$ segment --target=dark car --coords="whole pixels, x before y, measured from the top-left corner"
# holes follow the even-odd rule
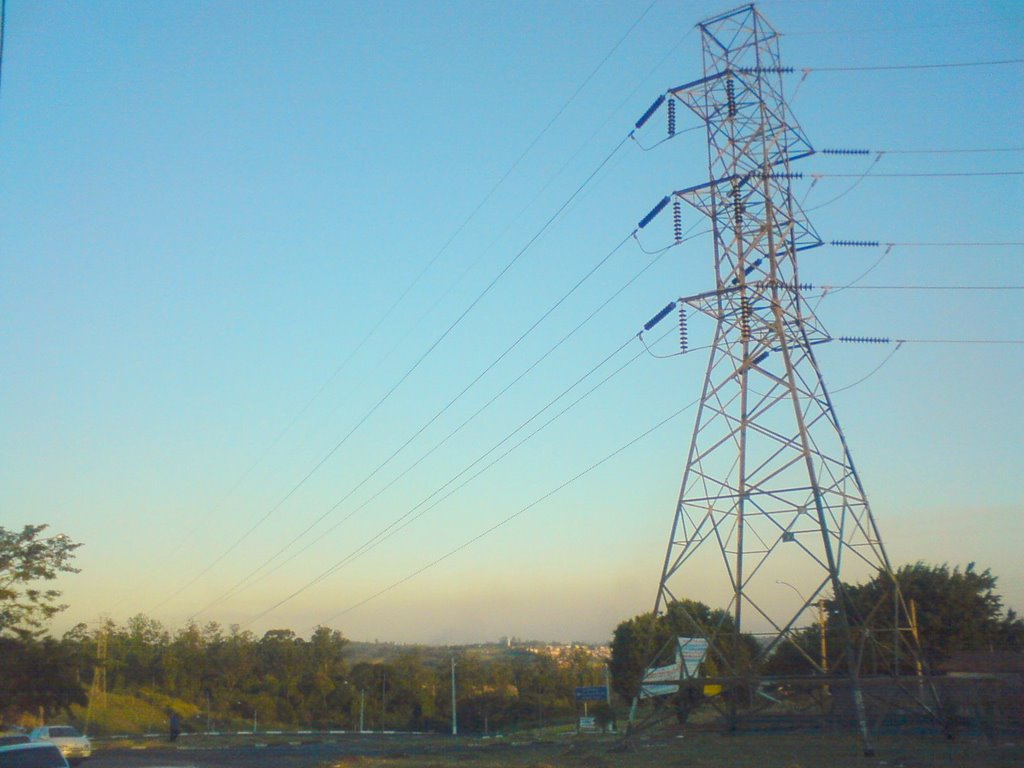
[[[61,752],[54,744],[43,742],[30,742],[0,746],[0,768],[69,768],[68,764]]]

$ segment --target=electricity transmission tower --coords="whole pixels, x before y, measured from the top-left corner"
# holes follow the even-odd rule
[[[726,586],[728,607],[713,623],[688,616],[706,652],[698,668],[680,667],[678,691],[705,694],[709,683],[720,686],[723,712],[734,724],[738,709],[766,703],[763,668],[784,645],[797,650],[807,667],[801,677],[817,680],[815,690],[827,690],[821,681],[840,674],[869,753],[871,749],[863,696],[865,648],[870,644],[886,649],[881,671],[898,679],[901,667],[913,670],[919,651],[885,549],[815,356],[815,346],[831,340],[802,293],[798,280],[798,254],[822,243],[793,195],[791,163],[814,153],[784,98],[777,33],[751,4],[700,23],[705,76],[668,92],[670,132],[674,131],[676,103],[688,108],[707,127],[708,181],[673,193],[678,241],[680,203],[687,203],[711,221],[716,282],[711,290],[680,299],[680,323],[692,312],[710,317],[714,325],[713,341],[658,590],[656,612],[689,610],[680,599],[707,595],[710,588]],[[829,601],[829,633],[842,666],[832,670],[824,647],[820,655],[797,642],[797,628],[826,597]],[[888,575],[892,589],[883,605],[865,613],[851,607],[842,580],[880,574]],[[794,591],[801,601],[794,611]]]

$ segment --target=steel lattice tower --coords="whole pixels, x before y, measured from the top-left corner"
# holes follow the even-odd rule
[[[668,92],[669,100],[683,104],[706,125],[709,181],[673,194],[709,218],[713,234],[715,289],[681,299],[681,308],[711,316],[716,327],[657,596],[656,612],[661,612],[678,599],[706,594],[708,584],[729,584],[728,624],[707,629],[707,657],[719,682],[750,680],[762,663],[792,634],[801,616],[823,597],[831,599],[831,622],[843,647],[857,715],[869,749],[860,679],[860,657],[843,593],[843,575],[893,573],[815,355],[815,346],[831,339],[800,291],[797,254],[822,243],[793,195],[791,163],[814,153],[784,98],[778,34],[751,5],[700,23],[705,76]],[[897,676],[900,652],[913,657],[916,647],[905,628],[903,602],[893,578],[893,597],[884,617]],[[759,651],[742,659],[734,651],[750,625],[763,638]],[[802,584],[800,608],[783,610],[786,579]],[[805,653],[809,674],[825,674],[828,662]]]

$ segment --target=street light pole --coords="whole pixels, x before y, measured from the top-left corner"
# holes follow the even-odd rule
[[[454,655],[451,656],[451,702],[452,710],[451,721],[452,735],[457,736],[457,711],[456,688],[456,675],[455,671],[456,665]]]
[[[820,598],[817,602],[818,612],[818,619],[820,639],[820,655],[821,659],[820,666],[822,674],[827,674],[828,670],[827,647],[827,618],[825,606],[826,602],[824,598]],[[810,606],[802,592],[793,585],[788,582],[781,580],[776,580],[776,583],[787,586],[791,589],[804,601],[805,607]]]
[[[365,708],[365,689],[361,689],[360,694],[360,714],[359,727],[360,733],[365,732],[364,722]]]
[[[827,625],[826,602],[824,598],[820,598],[818,602],[821,663],[821,667],[824,674],[828,674],[827,639]]]

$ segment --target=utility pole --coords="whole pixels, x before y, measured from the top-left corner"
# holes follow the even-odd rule
[[[86,713],[84,730],[88,731],[94,705],[105,707],[106,702],[107,680],[108,634],[106,623],[101,625],[96,635],[96,656]]]
[[[457,737],[457,710],[456,687],[456,664],[454,654],[451,658],[451,706],[452,710],[451,721],[452,735]]]
[[[361,734],[365,732],[364,720],[365,708],[365,689],[360,689],[360,711],[359,728]]]
[[[820,638],[821,670],[823,674],[828,674],[827,637],[827,621],[826,602],[824,598],[818,599],[818,618]]]

